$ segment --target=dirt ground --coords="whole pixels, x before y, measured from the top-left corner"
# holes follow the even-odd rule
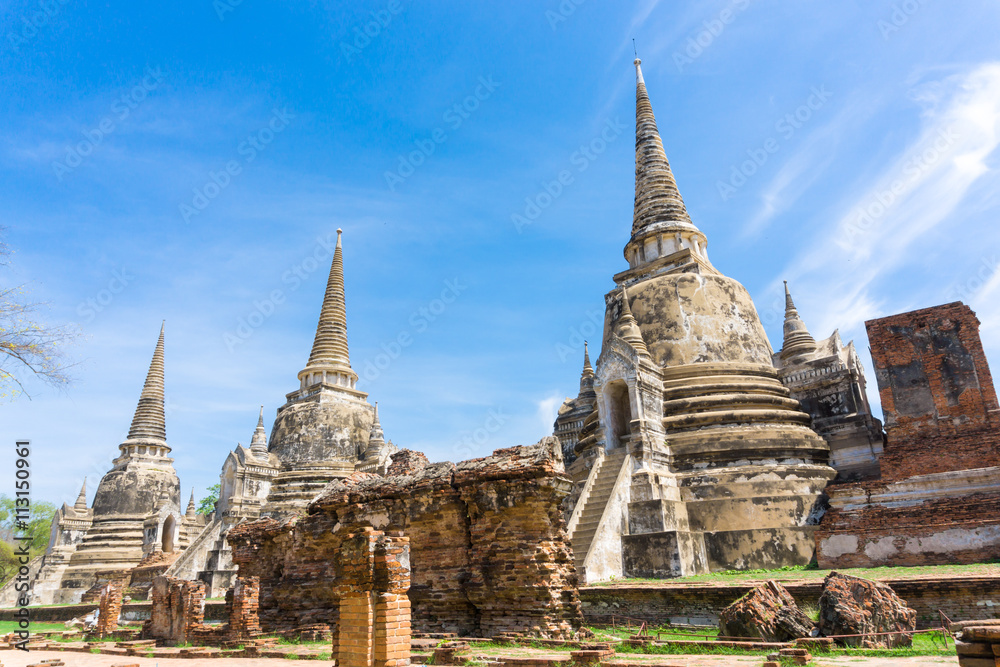
[[[101,655],[56,651],[30,651],[5,650],[0,653],[0,660],[4,667],[23,667],[49,659],[62,659],[68,667],[109,667],[126,664],[137,664],[141,667],[288,667],[289,660],[271,658],[173,659]],[[725,667],[730,665],[759,666],[764,661],[759,657],[727,656],[629,656],[629,662],[634,664],[640,662],[651,667]],[[920,667],[959,664],[955,657],[862,658],[852,657],[816,658],[814,663],[821,667],[848,665],[859,667]],[[331,661],[310,660],[303,663],[317,667],[329,666]]]

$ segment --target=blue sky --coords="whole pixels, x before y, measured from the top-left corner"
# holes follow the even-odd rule
[[[0,6],[0,221],[16,254],[0,276],[4,285],[26,283],[52,324],[73,323],[83,336],[66,354],[79,363],[65,392],[28,382],[31,398],[0,405],[0,443],[27,436],[34,442],[35,497],[72,502],[86,474],[91,494],[126,434],[160,326],[166,320],[167,433],[184,490],[202,496],[236,441],[248,443],[262,403],[268,427],[308,356],[330,260],[329,241],[343,227],[351,357],[371,400],[378,400],[387,438],[440,460],[483,455],[498,447],[531,443],[549,432],[557,404],[577,391],[583,336],[598,341],[604,295],[621,269],[633,211],[634,37],[661,135],[692,218],[706,234],[714,266],[748,286],[775,347],[780,347],[781,279],[789,280],[801,314],[817,338],[839,328],[868,361],[864,319],[962,299],[980,314],[988,358],[1000,364],[999,226],[1000,6],[995,1],[789,2],[758,0],[611,3],[594,0],[483,3],[209,1],[170,5],[72,0],[10,0]],[[2,447],[1,469],[13,471],[9,447]],[[552,183],[566,169],[573,180],[559,189]]]

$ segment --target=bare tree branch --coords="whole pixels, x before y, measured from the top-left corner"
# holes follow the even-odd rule
[[[0,288],[0,398],[12,399],[22,394],[30,398],[25,389],[24,379],[32,374],[53,387],[65,387],[71,380],[67,370],[73,366],[65,362],[63,349],[78,336],[69,326],[56,327],[42,324],[38,316],[43,304],[31,302],[24,285],[11,288]],[[8,264],[10,251],[8,246],[0,240],[0,266]]]

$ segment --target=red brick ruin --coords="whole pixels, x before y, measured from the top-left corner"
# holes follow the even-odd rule
[[[118,620],[121,612],[126,582],[120,579],[113,579],[105,584],[101,591],[99,600],[98,617],[93,633],[99,638],[104,638],[112,635],[118,628]]]
[[[917,475],[1000,465],[1000,407],[978,331],[980,322],[968,306],[957,302],[866,322],[885,420],[887,442],[881,462],[882,480],[897,480]]]
[[[404,474],[386,478],[360,473],[334,483],[311,506],[307,515],[283,524],[269,518],[235,527],[228,536],[241,576],[257,576],[260,581],[260,625],[264,632],[283,632],[323,623],[336,633],[340,623],[342,597],[360,582],[341,555],[366,529],[408,537],[411,578],[408,593],[415,633],[449,632],[467,636],[492,636],[510,632],[554,638],[571,638],[583,622],[575,570],[560,506],[571,485],[563,474],[558,442],[549,437],[537,445],[498,450],[492,456],[464,462],[429,464],[422,457],[410,456],[408,465],[395,468]]]
[[[367,526],[356,533],[347,535],[341,545],[338,588],[340,622],[334,643],[334,651],[339,667],[402,667],[410,664],[410,604],[407,594],[410,582],[408,537],[389,536]]]
[[[881,479],[858,483],[830,485],[827,490],[831,505],[816,534],[817,557],[820,567],[830,568],[984,562],[1000,556],[1000,481],[1000,417],[995,388],[978,333],[980,323],[971,309],[957,302],[866,322],[884,415],[887,438],[881,463]]]

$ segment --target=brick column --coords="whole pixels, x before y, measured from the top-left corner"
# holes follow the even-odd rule
[[[258,615],[260,579],[254,575],[249,577],[238,577],[232,590],[229,620],[229,638],[235,640],[252,638],[261,634],[259,619]]]
[[[125,584],[119,580],[111,580],[102,588],[99,604],[99,611],[98,620],[94,631],[98,638],[107,637],[118,629],[118,619],[121,611]]]
[[[375,603],[374,618],[374,667],[400,667],[410,664],[411,627],[410,622],[411,608],[407,594],[410,584],[409,538],[383,536],[376,542],[374,557],[374,599]]]
[[[335,634],[334,647],[338,667],[373,667],[373,635],[374,609],[372,596],[375,542],[381,534],[370,528],[365,528],[360,531],[346,536],[340,548],[339,573],[337,590],[339,601],[339,623]]]
[[[373,667],[373,631],[374,615],[371,592],[357,592],[342,597],[340,603],[340,622],[338,628],[338,652],[337,663],[338,667]]]

